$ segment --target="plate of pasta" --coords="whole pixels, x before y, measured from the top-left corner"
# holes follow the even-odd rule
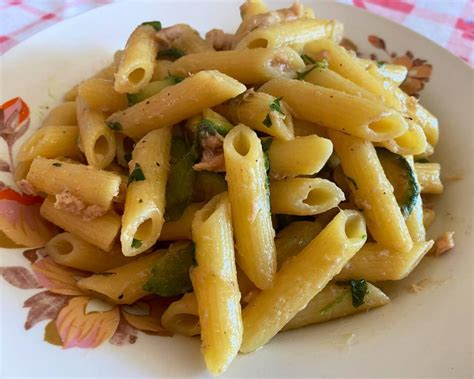
[[[108,5],[66,21],[27,40],[2,57],[2,102],[0,123],[0,243],[2,376],[137,376],[312,377],[333,376],[419,376],[468,377],[472,372],[472,189],[472,69],[446,51],[413,32],[384,19],[338,3],[314,1],[289,3],[247,0],[242,4],[230,1],[126,2]]]

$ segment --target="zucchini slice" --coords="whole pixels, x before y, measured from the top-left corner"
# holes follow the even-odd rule
[[[394,189],[394,195],[401,210],[404,217],[407,218],[410,214],[416,204],[417,198],[420,193],[419,187],[417,183],[414,171],[407,160],[402,156],[394,153],[384,148],[377,148],[377,154],[386,176]]]

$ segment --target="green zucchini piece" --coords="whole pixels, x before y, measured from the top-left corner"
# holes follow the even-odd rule
[[[415,173],[407,160],[402,156],[394,153],[384,148],[377,148],[377,154],[386,176],[394,189],[394,195],[401,210],[404,217],[407,218],[410,214],[416,204],[417,198],[420,193],[420,190],[416,180]]]
[[[194,195],[193,202],[199,202],[208,201],[216,195],[225,191],[227,191],[227,184],[223,175],[217,173],[206,171],[201,171],[196,173],[196,178],[194,191]]]
[[[188,292],[192,289],[192,285],[189,274],[190,268],[195,265],[194,246],[193,242],[186,242],[182,241],[170,245],[169,249],[158,258],[152,270],[152,275],[144,285],[143,289],[148,292],[164,297],[176,296]]]
[[[173,85],[181,81],[183,79],[173,76],[168,77],[168,78],[158,81],[151,82],[144,88],[136,94],[127,94],[127,97],[129,105],[130,106],[134,105],[158,93],[165,88]]]

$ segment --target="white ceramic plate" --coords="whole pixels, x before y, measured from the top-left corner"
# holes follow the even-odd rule
[[[404,54],[407,49],[432,64],[435,72],[421,95],[422,103],[438,117],[441,125],[441,139],[436,151],[436,160],[442,163],[444,175],[463,175],[463,180],[447,184],[445,193],[436,205],[438,218],[431,232],[435,236],[446,229],[456,232],[456,249],[440,259],[426,258],[408,279],[388,288],[393,303],[369,313],[279,335],[267,346],[254,354],[238,356],[224,377],[356,377],[422,377],[467,377],[472,375],[472,314],[473,288],[472,284],[473,146],[473,74],[470,68],[445,50],[417,34],[387,20],[348,6],[330,2],[305,1],[314,6],[318,16],[336,18],[344,22],[347,36],[358,45],[360,51],[385,56],[367,42],[367,35],[375,34],[383,38],[389,51]],[[110,61],[113,52],[122,47],[133,27],[142,21],[157,19],[168,25],[180,22],[190,23],[202,33],[216,26],[232,32],[238,24],[238,3],[229,1],[221,2],[192,1],[146,2],[133,1],[102,7],[49,28],[14,48],[1,58],[1,101],[21,96],[31,108],[31,131],[38,126],[48,107],[58,102],[65,90],[90,75]],[[1,280],[1,376],[43,376],[48,377],[89,376],[187,376],[208,377],[199,350],[199,340],[180,337],[167,338],[153,337],[140,333],[136,344],[117,347],[107,343],[97,349],[88,350],[74,349],[63,350],[42,341],[45,320],[28,331],[23,330],[26,317],[23,301],[39,290],[19,290]],[[1,266],[29,266],[19,250],[0,251]],[[426,288],[418,294],[409,293],[407,286],[425,279]],[[7,160],[7,149],[0,140],[0,156]],[[12,183],[8,173],[1,173],[0,181]],[[21,141],[15,145],[15,154]]]

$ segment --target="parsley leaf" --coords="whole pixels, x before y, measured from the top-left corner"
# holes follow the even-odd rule
[[[177,59],[185,55],[185,52],[175,48],[168,48],[170,49],[160,50],[158,53],[157,58],[172,58]]]
[[[270,114],[267,114],[267,115],[263,121],[262,122],[265,126],[269,128],[270,127],[272,126],[272,122],[270,118]]]
[[[301,57],[305,64],[307,65],[311,64],[315,64],[317,62],[314,59],[309,56],[305,54],[302,54]]]
[[[129,175],[128,184],[132,183],[134,181],[141,181],[145,180],[145,177],[142,170],[140,165],[137,162],[135,166],[135,167]]]
[[[179,83],[184,80],[184,78],[180,76],[172,75],[171,76],[168,72],[168,77],[165,79],[168,79],[174,83],[175,84]]]
[[[120,123],[118,122],[107,122],[107,126],[112,130],[116,131],[121,130],[123,129]]]
[[[315,61],[315,63],[308,69],[302,72],[297,72],[297,78],[298,80],[302,80],[311,72],[315,69],[327,70],[328,68],[328,61],[324,59],[322,60]]]
[[[282,111],[280,101],[281,101],[283,97],[278,97],[269,105],[270,111],[274,111],[279,113],[283,115],[284,115],[284,112]]]
[[[57,162],[56,162],[52,164],[52,165],[56,167],[60,167],[63,165],[61,163]]]
[[[133,238],[131,245],[131,247],[136,249],[141,247],[142,243],[142,241],[137,239]]]
[[[353,307],[356,308],[364,304],[364,300],[365,296],[368,292],[368,286],[366,280],[362,279],[360,280],[351,280],[350,283],[351,287],[352,303]]]
[[[152,26],[156,31],[160,31],[162,27],[161,22],[159,21],[149,21],[147,22],[143,22],[141,25],[145,26],[146,25]]]

